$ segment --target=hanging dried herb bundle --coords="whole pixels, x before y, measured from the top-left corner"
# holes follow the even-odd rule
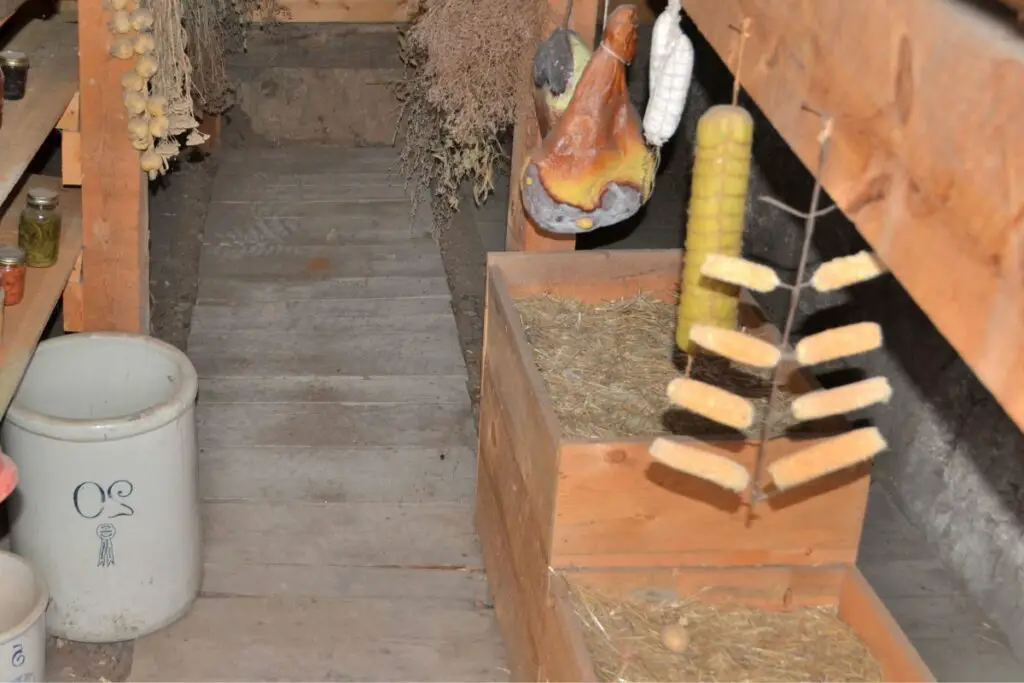
[[[230,53],[244,51],[246,44],[246,36],[252,25],[268,28],[287,15],[287,11],[275,0],[181,0],[183,24],[189,47],[189,58],[191,62],[191,89],[199,109],[206,114],[221,114],[234,104],[235,84],[227,72],[227,58]]]
[[[496,165],[505,159],[500,142],[517,120],[517,102],[532,102],[525,91],[529,86],[530,61],[540,38],[541,19],[538,3],[515,0],[420,0],[410,27],[400,34],[400,53],[407,69],[398,94],[404,105],[405,136],[401,168],[413,190],[416,203],[426,190],[433,192],[436,223],[443,226],[459,206],[459,188],[465,180],[471,181],[476,203],[483,203],[493,189],[493,175]]]

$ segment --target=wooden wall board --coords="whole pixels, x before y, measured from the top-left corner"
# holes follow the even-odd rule
[[[279,0],[279,4],[286,12],[279,18],[284,21],[296,22],[380,23],[405,22],[411,18],[415,3],[410,0]]]
[[[807,167],[816,165],[819,118],[800,109],[805,104],[835,116],[835,132],[823,181],[826,189],[905,288],[1019,426],[1024,427],[1024,155],[1024,127],[1019,124],[1024,107],[1024,40],[1012,27],[959,0],[824,0],[798,3],[773,0],[689,0],[685,10],[721,57],[727,60],[736,38],[730,27],[749,17],[752,22],[742,74],[742,85]]]

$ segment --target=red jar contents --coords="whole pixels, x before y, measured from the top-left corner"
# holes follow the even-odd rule
[[[25,263],[25,253],[21,248],[14,246],[0,246],[0,284],[4,291],[4,306],[13,306],[19,304],[24,296],[27,267]]]

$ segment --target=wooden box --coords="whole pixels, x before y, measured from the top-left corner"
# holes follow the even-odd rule
[[[477,525],[499,617],[518,679],[534,680],[548,642],[543,633],[552,568],[600,570],[715,568],[730,572],[762,566],[786,567],[789,573],[825,566],[847,573],[854,566],[867,502],[870,468],[866,465],[835,474],[761,505],[752,524],[735,496],[654,463],[646,451],[653,437],[602,441],[563,438],[516,309],[514,300],[545,292],[589,302],[619,299],[644,292],[675,301],[683,258],[679,249],[605,252],[489,253],[479,432]],[[751,465],[758,444],[724,436],[714,446]],[[808,445],[807,439],[778,438],[769,443],[769,461]],[[774,332],[750,302],[741,310],[744,325],[770,337]],[[807,376],[796,372],[789,388],[805,392],[814,386]]]
[[[567,579],[614,596],[628,598],[632,593],[657,591],[658,596],[683,598],[701,592],[701,600],[775,610],[817,606],[836,607],[840,619],[850,627],[880,664],[884,681],[935,681],[934,677],[856,567],[845,566],[826,568],[787,567],[728,569],[719,568],[670,570],[631,570],[624,572],[578,571],[552,577],[541,621],[536,626],[542,638],[535,672],[532,664],[521,669],[527,680],[546,681],[598,681],[584,643],[583,628],[571,602]]]

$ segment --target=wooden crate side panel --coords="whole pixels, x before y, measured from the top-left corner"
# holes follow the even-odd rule
[[[485,326],[486,342],[484,375],[491,384],[493,403],[481,406],[481,422],[486,412],[500,408],[505,416],[504,426],[510,435],[509,446],[500,455],[514,461],[526,486],[529,501],[541,526],[539,532],[545,548],[549,549],[557,483],[559,427],[549,403],[542,381],[529,353],[529,348],[514,304],[509,296],[501,274],[489,270]]]
[[[816,606],[839,606],[839,617],[851,627],[881,664],[885,681],[935,681],[934,677],[856,567],[705,567],[626,571],[571,571],[552,576],[550,593],[552,600],[562,602],[563,632],[544,645],[561,650],[561,658],[574,660],[563,664],[565,673],[583,672],[580,678],[560,677],[549,680],[596,680],[585,676],[594,669],[586,649],[571,648],[571,643],[583,641],[583,626],[572,605],[567,582],[585,585],[623,598],[638,597],[672,600],[698,595],[700,600],[721,604],[735,604],[770,610],[782,610]],[[540,658],[559,656],[543,651]]]
[[[840,596],[839,615],[865,643],[878,659],[883,669],[883,679],[889,681],[928,682],[935,681],[934,677],[898,625],[859,570],[854,567],[845,575]]]
[[[509,658],[516,680],[536,680],[538,657],[549,572],[546,546],[542,538],[542,526],[550,526],[536,516],[534,502],[520,470],[512,455],[515,445],[508,427],[508,418],[494,389],[494,378],[496,374],[488,363],[484,369],[482,388],[477,504],[477,522],[487,571],[500,624],[509,652]]]
[[[503,274],[512,298],[521,298],[544,293],[576,298],[586,303],[594,303],[648,293],[666,300],[675,300],[680,278],[682,263],[682,250],[624,250],[620,251],[594,251],[563,253],[493,253],[488,256],[490,266]]]
[[[523,589],[514,559],[506,524],[498,498],[499,486],[492,481],[487,467],[480,462],[477,473],[476,508],[475,516],[477,532],[481,540],[482,553],[496,616],[506,649],[512,681],[528,681],[534,679],[538,666],[538,656],[525,601],[530,592]]]
[[[655,569],[645,568],[614,570],[561,570],[557,575],[576,585],[582,585],[624,599],[649,599],[684,600],[697,595],[702,602],[714,604],[730,604],[768,610],[781,610],[804,607],[834,607],[839,605],[844,584],[849,568],[845,566],[819,567],[789,566],[751,566],[747,567],[679,567]]]
[[[545,611],[544,636],[539,654],[540,662],[538,681],[549,682],[578,681],[588,683],[599,681],[595,672],[584,640],[580,622],[573,609],[566,581],[561,575],[553,575],[549,582],[549,593]]]
[[[561,449],[558,493],[550,564],[555,567],[631,567],[854,564],[856,557],[867,500],[870,464],[833,474],[758,506],[756,518],[747,525],[747,508],[739,505],[739,498],[703,481],[676,472],[652,460],[646,440],[614,443],[564,443]],[[751,468],[757,447],[753,442],[715,443],[714,449]],[[815,442],[811,440],[777,439],[770,443],[769,462]]]

